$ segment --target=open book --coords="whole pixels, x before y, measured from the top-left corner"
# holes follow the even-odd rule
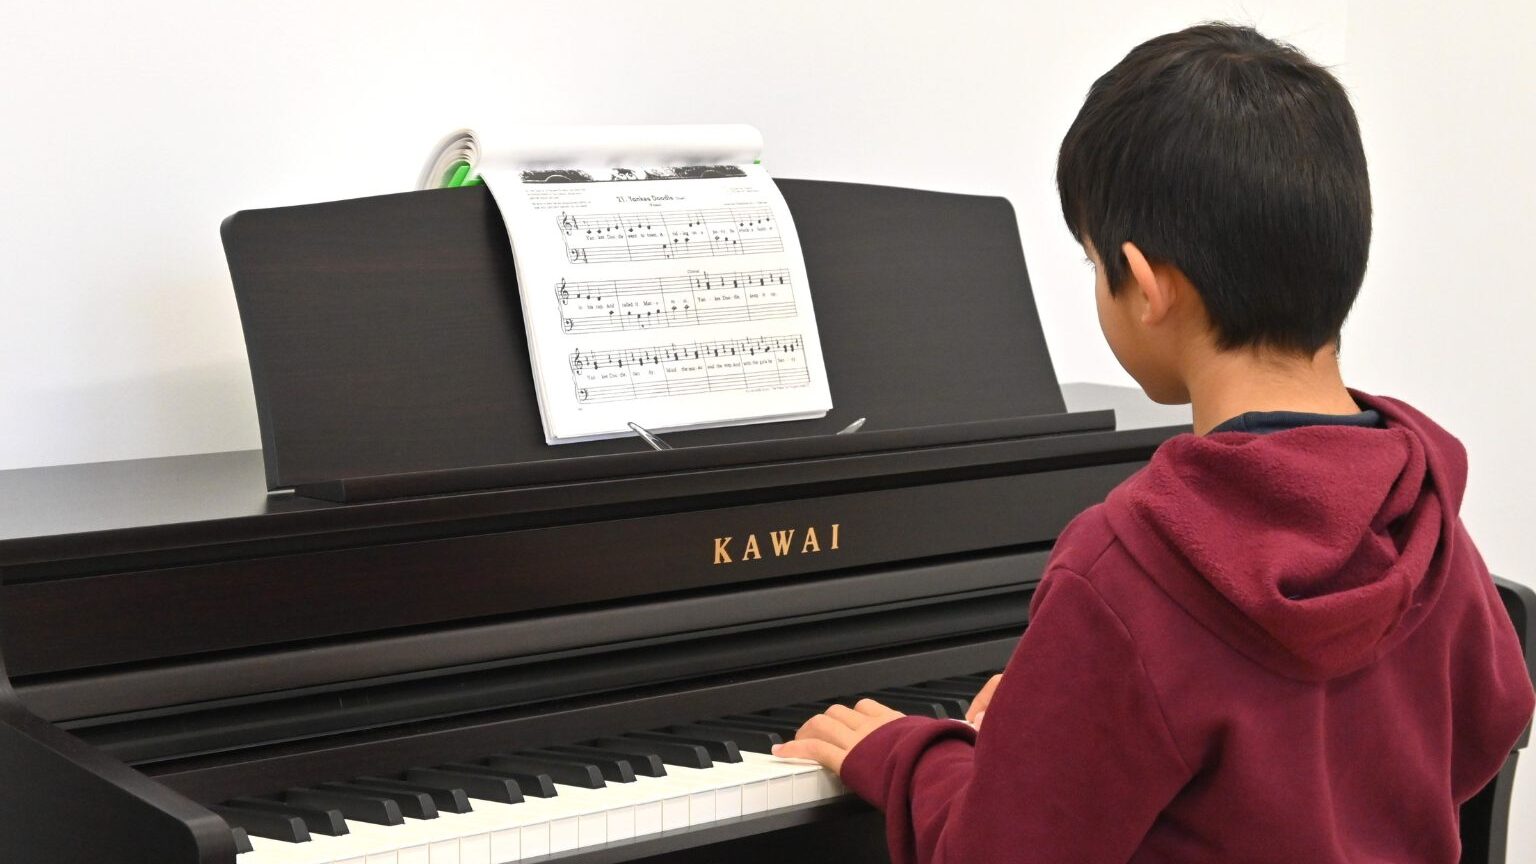
[[[439,143],[418,184],[425,189],[484,181],[491,189],[510,235],[545,439],[550,444],[632,435],[630,422],[654,432],[823,416],[832,406],[800,243],[783,198],[758,161],[762,142],[756,130],[746,126],[524,127],[500,132],[459,130]]]

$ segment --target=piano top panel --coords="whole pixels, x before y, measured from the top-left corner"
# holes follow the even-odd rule
[[[261,451],[232,452],[0,471],[0,568],[147,551],[313,536],[346,531],[387,530],[404,526],[489,518],[544,507],[579,494],[576,483],[351,504],[339,504],[266,491]],[[1110,409],[1117,413],[1117,431],[1043,437],[1016,443],[1026,451],[1082,454],[1131,448],[1147,449],[1189,424],[1188,409],[1156,406],[1135,389],[1091,384],[1068,384],[1061,388],[1071,411]],[[634,478],[607,485],[637,493],[648,482],[665,485],[668,477]],[[915,454],[887,454],[894,460],[909,459]],[[815,472],[804,465],[800,480]],[[707,472],[688,472],[690,482]]]

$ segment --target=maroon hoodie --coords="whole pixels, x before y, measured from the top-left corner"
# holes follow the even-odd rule
[[[1515,635],[1486,569],[1458,517],[1466,478],[1465,450],[1448,433],[1402,402],[1356,394],[1358,403],[1381,414],[1386,427],[1308,426],[1260,436],[1242,432],[1179,436],[1163,444],[1149,464],[1063,531],[1033,602],[1031,622],[1003,675],[979,734],[963,723],[906,717],[878,729],[850,752],[842,768],[846,785],[886,811],[893,862],[1285,862],[1457,862],[1459,806],[1496,774],[1532,713],[1533,692]]]

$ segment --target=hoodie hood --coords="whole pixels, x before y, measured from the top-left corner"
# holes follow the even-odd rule
[[[1458,441],[1419,412],[1398,401],[1351,391],[1361,408],[1378,410],[1386,427],[1309,426],[1262,435],[1238,432],[1178,436],[1159,447],[1147,467],[1116,489],[1106,501],[1106,516],[1126,550],[1162,589],[1200,623],[1241,653],[1281,675],[1317,682],[1364,669],[1412,632],[1438,598],[1454,548],[1466,474],[1466,453]]]

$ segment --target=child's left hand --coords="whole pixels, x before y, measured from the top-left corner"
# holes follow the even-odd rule
[[[870,699],[862,699],[851,708],[843,705],[831,705],[825,713],[813,716],[802,725],[794,740],[774,747],[773,755],[781,757],[810,759],[839,774],[846,755],[864,738],[880,726],[905,715]]]

